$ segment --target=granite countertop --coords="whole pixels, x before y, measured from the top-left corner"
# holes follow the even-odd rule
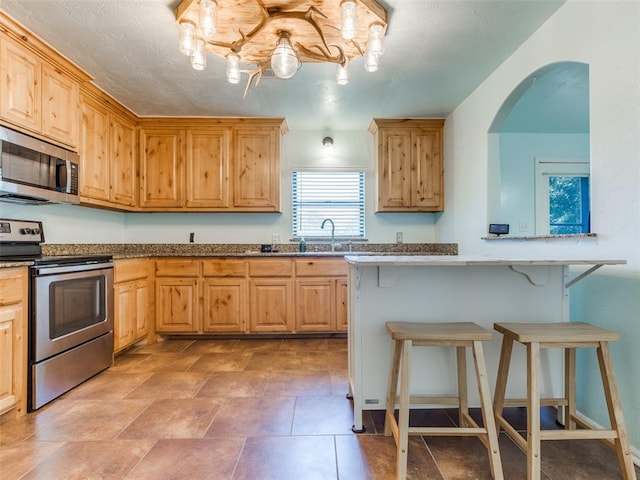
[[[329,244],[309,244],[307,252],[299,252],[297,243],[276,244],[272,245],[272,252],[261,252],[261,244],[209,244],[187,243],[185,244],[42,244],[42,254],[48,256],[73,255],[112,255],[114,259],[157,257],[294,257],[328,257],[333,256],[340,257],[362,255],[389,256],[406,255],[457,255],[457,244],[445,243],[381,243],[353,243],[350,252],[348,245],[343,245],[343,250],[331,252]],[[0,268],[29,266],[34,262],[5,260],[0,262]]]

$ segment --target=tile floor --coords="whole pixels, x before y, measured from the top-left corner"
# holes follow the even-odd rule
[[[352,434],[352,408],[347,393],[347,355],[345,339],[294,339],[274,340],[250,339],[244,340],[171,340],[147,346],[138,346],[117,357],[114,366],[33,414],[17,419],[11,413],[0,418],[0,476],[3,480],[24,479],[101,479],[366,480],[394,479],[395,449],[392,438],[383,436],[383,412],[365,412],[366,434]],[[410,438],[409,479],[490,479],[485,447],[475,438],[449,437]],[[563,442],[543,443],[543,480],[620,478],[615,454],[597,441]],[[499,436],[506,479],[525,479],[526,457],[505,434]],[[441,409],[413,412],[412,422],[451,425],[456,411]],[[510,414],[526,425],[522,409],[512,409]],[[556,428],[549,411],[544,421],[548,428]]]

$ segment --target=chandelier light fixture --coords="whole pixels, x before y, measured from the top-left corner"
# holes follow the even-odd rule
[[[226,78],[232,84],[240,83],[243,73],[248,75],[244,96],[253,84],[257,85],[264,74],[271,74],[283,79],[292,78],[303,64],[310,62],[336,64],[336,82],[342,86],[349,82],[349,64],[358,57],[364,57],[364,69],[371,73],[378,69],[380,59],[384,52],[384,37],[387,25],[387,12],[374,0],[183,0],[176,9],[176,18],[179,28],[179,50],[190,58],[191,66],[197,70],[204,70],[206,66],[206,54],[210,53],[226,59]]]

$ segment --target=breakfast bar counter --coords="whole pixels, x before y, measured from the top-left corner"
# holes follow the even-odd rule
[[[457,255],[347,256],[349,293],[349,386],[354,404],[354,431],[363,431],[362,410],[383,410],[392,353],[392,342],[385,330],[385,321],[432,322],[474,322],[491,331],[495,322],[556,322],[569,321],[569,287],[602,266],[625,264],[625,260],[605,259],[576,259],[508,258]],[[415,352],[411,372],[412,393],[432,396],[447,395],[458,390],[450,370],[456,365],[454,349],[429,348]],[[547,396],[562,392],[562,357],[560,351],[545,350],[542,355],[542,393]],[[526,380],[524,351],[514,349],[511,373],[507,387],[508,398],[525,398]],[[485,349],[490,384],[493,389],[498,364],[501,338],[495,331],[493,341],[486,344]],[[470,376],[470,405],[478,405],[476,381]],[[577,273],[570,271],[569,266],[581,267]],[[474,371],[469,358],[468,370]]]

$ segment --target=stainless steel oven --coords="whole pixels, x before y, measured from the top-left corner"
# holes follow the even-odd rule
[[[40,262],[31,267],[30,284],[30,409],[37,409],[87,379],[110,366],[113,360],[113,264],[111,260],[90,258],[76,259],[67,258],[64,263],[52,259],[44,263]]]
[[[77,256],[43,256],[41,246],[44,236],[41,222],[0,219],[0,258],[20,259],[31,262],[29,279],[28,336],[28,411],[37,409],[101,371],[113,364],[113,264],[111,256],[99,255]]]

